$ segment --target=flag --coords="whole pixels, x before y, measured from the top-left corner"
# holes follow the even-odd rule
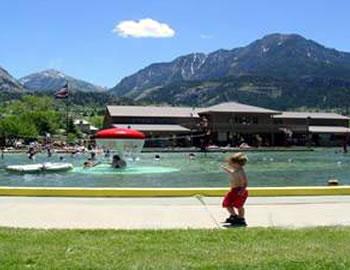
[[[55,92],[55,98],[59,99],[63,99],[68,98],[69,92],[68,87],[68,83],[66,83],[62,88]]]

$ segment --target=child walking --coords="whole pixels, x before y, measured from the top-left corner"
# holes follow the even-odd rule
[[[245,219],[245,215],[244,204],[248,196],[247,186],[248,184],[248,180],[244,170],[244,166],[248,160],[245,154],[241,152],[239,152],[232,155],[227,161],[227,165],[222,167],[229,175],[230,184],[231,190],[226,194],[222,203],[223,207],[227,209],[230,215],[225,222],[230,223],[234,226],[247,226]]]

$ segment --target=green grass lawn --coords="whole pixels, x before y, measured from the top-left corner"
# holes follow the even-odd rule
[[[267,269],[309,269],[350,269],[350,227],[330,227],[326,228],[300,229],[296,230],[251,228],[243,229],[211,230],[67,230],[54,230],[0,229],[0,269],[147,269]]]

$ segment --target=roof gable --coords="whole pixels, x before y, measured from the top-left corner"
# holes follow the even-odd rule
[[[273,114],[277,114],[280,112],[268,109],[267,109],[260,107],[249,105],[244,104],[236,102],[225,102],[227,103],[222,103],[203,109],[199,111],[199,113],[214,112],[221,112],[242,113],[256,113]]]

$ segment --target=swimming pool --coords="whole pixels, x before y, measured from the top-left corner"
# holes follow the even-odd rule
[[[228,185],[228,176],[218,167],[230,153],[196,153],[195,160],[190,160],[187,153],[159,153],[161,160],[154,160],[155,153],[142,153],[137,161],[124,170],[113,170],[105,163],[91,169],[83,169],[82,164],[89,154],[73,157],[64,154],[64,161],[73,163],[75,168],[68,172],[44,174],[15,174],[7,172],[4,167],[9,165],[30,163],[25,154],[6,154],[4,160],[0,160],[0,186],[55,187],[224,187]],[[301,152],[297,151],[261,152],[246,152],[249,159],[246,169],[250,186],[325,186],[329,178],[336,178],[343,184],[350,184],[350,154],[344,154],[334,149],[328,149]],[[58,155],[48,158],[44,155],[38,155],[35,162],[43,162],[48,161],[55,162],[59,159]]]

